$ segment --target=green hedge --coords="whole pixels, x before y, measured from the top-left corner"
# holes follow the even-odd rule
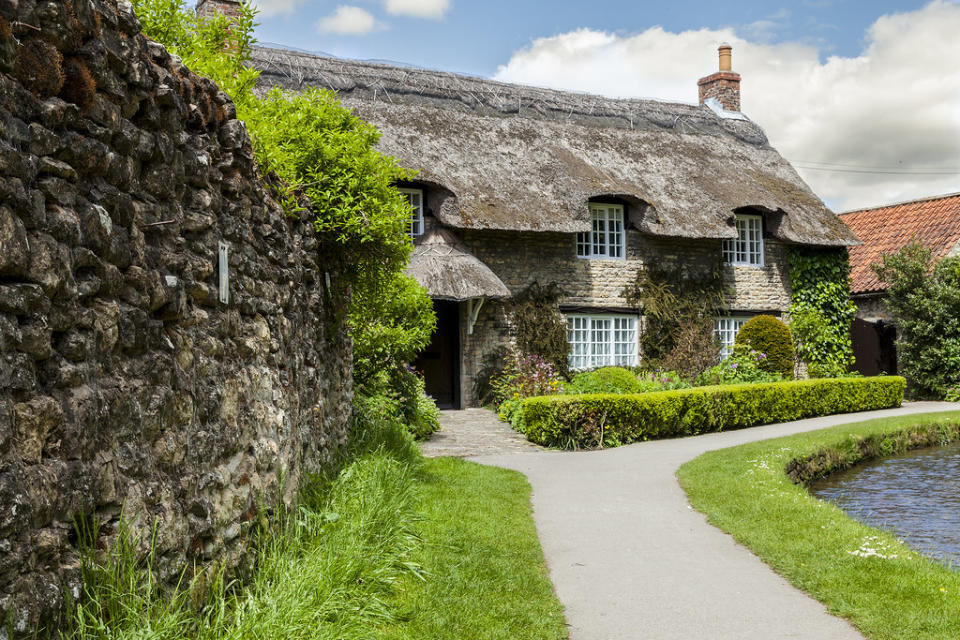
[[[519,416],[513,416],[512,424],[530,440],[545,445],[566,448],[590,448],[600,446],[615,446],[643,440],[691,435],[840,413],[872,410],[899,406],[903,399],[905,380],[900,377],[869,377],[807,380],[756,384],[730,385],[626,395],[613,394],[564,395],[526,398],[519,408]]]

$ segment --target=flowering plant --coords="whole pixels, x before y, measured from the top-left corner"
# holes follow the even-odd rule
[[[782,375],[764,371],[762,367],[767,358],[766,354],[742,345],[735,345],[732,354],[715,366],[701,373],[697,379],[697,386],[768,382],[774,382],[782,380]]]
[[[552,395],[563,391],[563,380],[552,363],[537,355],[524,355],[517,352],[512,352],[508,355],[506,367],[492,378],[490,384],[494,399],[498,405],[508,400],[521,399],[533,396]]]

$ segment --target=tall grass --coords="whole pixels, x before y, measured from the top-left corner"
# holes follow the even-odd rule
[[[359,402],[350,462],[336,476],[316,478],[303,489],[298,504],[282,510],[255,532],[256,566],[241,582],[225,582],[222,571],[210,569],[173,589],[161,589],[154,573],[152,554],[140,554],[124,526],[106,556],[86,552],[83,573],[83,591],[68,629],[59,636],[73,640],[253,639],[374,638],[378,628],[400,621],[403,614],[391,603],[403,578],[417,578],[423,570],[410,559],[418,544],[416,532],[418,488],[415,477],[421,460],[417,447],[401,423],[371,414]]]

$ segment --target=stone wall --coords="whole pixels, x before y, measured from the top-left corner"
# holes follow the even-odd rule
[[[470,251],[490,267],[515,295],[533,283],[559,285],[564,294],[560,302],[563,308],[581,307],[590,309],[629,312],[630,307],[623,294],[625,288],[635,281],[638,271],[645,264],[670,264],[682,267],[710,268],[720,260],[722,241],[653,237],[631,229],[627,231],[626,256],[623,260],[583,259],[576,256],[575,234],[486,231],[463,230],[459,233]],[[765,242],[765,263],[763,267],[741,266],[724,266],[724,280],[728,293],[726,306],[731,313],[739,315],[762,312],[784,315],[789,308],[791,295],[785,245],[768,238]],[[488,302],[480,312],[472,335],[467,335],[465,314],[462,323],[461,341],[463,354],[460,371],[465,406],[476,405],[474,384],[489,355],[509,344],[511,339],[509,303]]]
[[[879,294],[855,295],[852,298],[857,307],[856,317],[862,320],[873,322],[880,320],[890,323],[895,321],[895,317],[890,311],[887,304],[885,294]]]
[[[122,508],[144,549],[156,522],[157,568],[164,579],[175,579],[184,566],[238,562],[244,549],[246,524],[257,516],[258,506],[293,498],[304,473],[318,470],[344,447],[352,392],[349,339],[330,311],[344,299],[336,274],[323,271],[309,226],[288,220],[260,186],[247,135],[226,95],[143,37],[129,4],[115,0],[0,0],[0,620],[18,633],[57,620],[65,590],[78,593],[78,560],[72,535],[74,518],[98,521],[107,540],[115,533]],[[218,300],[218,245],[229,247],[229,303]]]

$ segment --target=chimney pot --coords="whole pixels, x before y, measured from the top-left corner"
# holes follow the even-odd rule
[[[732,71],[732,45],[724,43],[718,47],[719,57],[719,71]]]

